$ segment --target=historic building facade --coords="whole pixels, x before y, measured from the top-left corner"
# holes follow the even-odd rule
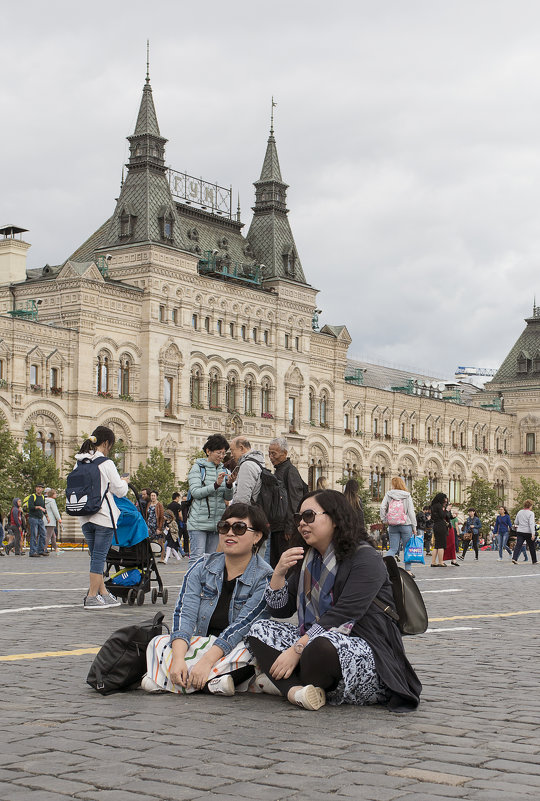
[[[60,266],[26,270],[25,229],[5,225],[0,242],[0,409],[18,440],[34,424],[41,446],[61,464],[96,424],[110,425],[126,446],[125,469],[133,471],[153,446],[158,444],[180,478],[186,474],[190,451],[201,446],[209,432],[242,433],[265,451],[271,438],[286,435],[293,460],[311,484],[322,474],[333,484],[343,476],[363,475],[375,501],[382,496],[392,474],[400,473],[409,485],[415,477],[428,475],[431,491],[444,490],[458,503],[474,471],[495,484],[505,501],[520,472],[536,473],[536,459],[522,453],[533,443],[525,436],[540,433],[539,383],[520,381],[516,393],[496,376],[488,391],[472,394],[425,377],[354,363],[346,358],[351,339],[345,326],[317,326],[316,291],[306,280],[291,229],[272,124],[260,177],[256,182],[253,215],[247,236],[228,190],[165,168],[165,140],[160,134],[148,75],[130,148],[126,177],[111,217]],[[528,346],[529,376],[540,375],[540,352]]]

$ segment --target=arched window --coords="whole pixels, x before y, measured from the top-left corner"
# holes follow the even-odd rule
[[[50,432],[47,437],[44,447],[44,452],[46,456],[49,456],[56,460],[56,447],[55,436],[53,432]]]
[[[50,388],[55,389],[59,388],[59,369],[56,367],[51,367],[50,370],[50,374],[49,378],[50,382]]]
[[[323,477],[323,466],[321,458],[317,460],[312,457],[310,465],[308,469],[308,485],[310,490],[316,489],[317,482],[319,478]]]
[[[328,425],[328,398],[326,392],[322,392],[319,403],[319,419],[320,425]]]
[[[122,357],[118,371],[118,395],[130,395],[130,360],[126,357]]]
[[[253,381],[250,377],[246,381],[244,391],[244,413],[253,413]]]
[[[382,501],[385,494],[386,475],[384,467],[375,466],[371,468],[370,475],[370,490],[372,501]]]
[[[270,393],[271,393],[269,380],[265,379],[262,384],[261,391],[261,414],[264,415],[270,414]]]
[[[39,367],[35,364],[30,364],[30,382],[31,386],[39,386]]]
[[[126,449],[124,441],[120,438],[116,440],[116,458],[117,468],[119,473],[123,473],[126,468]]]
[[[201,402],[201,377],[199,369],[194,369],[192,372],[190,382],[190,391],[191,399],[190,401],[192,406],[199,406]]]
[[[214,370],[210,372],[208,392],[209,398],[209,408],[215,410],[221,410],[221,407],[219,405],[219,377],[218,372]]]
[[[173,412],[173,401],[174,379],[171,377],[165,376],[163,385],[165,414],[167,416],[172,416]]]
[[[450,503],[461,503],[462,485],[461,474],[459,472],[450,474],[449,483],[449,488],[448,497]]]
[[[109,359],[107,355],[99,354],[97,362],[97,384],[96,389],[98,393],[103,392],[109,392]]]
[[[45,437],[43,432],[38,430],[37,432],[36,430],[36,443],[38,448],[43,452],[45,451],[45,446],[46,442]]]
[[[233,375],[228,378],[226,391],[227,397],[226,399],[227,403],[227,408],[229,412],[235,412],[237,408],[237,382],[236,377]]]

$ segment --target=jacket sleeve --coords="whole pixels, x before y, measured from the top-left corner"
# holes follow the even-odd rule
[[[201,591],[201,573],[205,569],[206,557],[202,556],[188,570],[184,578],[173,615],[173,628],[170,638],[170,644],[177,638],[185,640],[189,644],[196,626],[199,611]]]
[[[380,509],[380,518],[383,523],[386,522],[386,517],[389,504],[388,495],[386,493],[381,504]]]
[[[253,461],[248,461],[241,464],[238,472],[236,488],[232,502],[237,503],[239,502],[249,504],[251,503],[252,496],[261,472],[261,466]]]
[[[127,482],[121,478],[113,461],[109,459],[105,462],[104,462],[99,466],[104,468],[106,478],[109,483],[109,491],[114,495],[118,497],[125,497],[128,492],[128,486]]]
[[[268,586],[266,592],[266,599],[268,606],[268,610],[271,616],[277,618],[289,618],[297,612],[297,595],[299,572],[296,571],[287,578],[284,588],[281,590],[274,591]],[[273,597],[279,599],[281,605],[275,606],[272,603]]]
[[[500,516],[497,516],[496,519],[495,524],[493,528],[493,534],[497,534],[498,532],[501,521],[501,520]]]
[[[388,574],[383,561],[377,552],[370,546],[361,546],[351,560],[350,570],[342,590],[334,605],[319,619],[319,625],[326,629],[340,626],[345,623],[352,621],[353,623],[361,620],[382,588],[388,580]]]
[[[199,500],[206,498],[215,493],[214,484],[212,480],[208,480],[208,471],[206,471],[205,479],[205,483],[203,486],[201,475],[201,468],[196,462],[191,469],[188,476],[189,489],[194,499]]]
[[[304,486],[303,481],[297,469],[293,465],[289,469],[287,477],[287,490],[290,508],[294,511],[297,510],[304,495]]]
[[[417,520],[411,495],[409,494],[407,497],[407,513],[413,527],[413,528],[417,528]]]
[[[156,505],[156,521],[157,529],[162,530],[164,525],[164,505],[159,501]]]
[[[214,644],[218,646],[223,650],[224,654],[228,654],[237,644],[247,636],[252,625],[258,619],[262,617],[268,617],[269,613],[266,611],[265,590],[269,580],[269,576],[262,576],[252,587],[251,593],[237,618],[227,626],[217,638]]]

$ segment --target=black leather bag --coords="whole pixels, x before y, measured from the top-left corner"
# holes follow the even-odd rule
[[[403,635],[414,635],[424,633],[428,626],[428,614],[421,593],[416,583],[406,570],[399,567],[394,557],[390,555],[383,557],[391,581],[395,605],[395,610],[378,599],[374,598],[374,603],[396,622]]]
[[[108,638],[94,659],[86,680],[89,685],[102,695],[129,689],[133,685],[139,683],[146,671],[146,649],[150,641],[156,636],[162,634],[164,627],[168,630],[163,624],[164,612],[159,612],[152,619],[137,625],[127,626],[116,631]]]

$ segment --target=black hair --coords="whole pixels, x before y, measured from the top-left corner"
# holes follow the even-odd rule
[[[115,434],[111,429],[105,426],[99,426],[92,432],[91,436],[84,441],[80,448],[79,453],[89,453],[95,451],[95,449],[107,441],[112,448],[115,442]]]
[[[435,495],[431,502],[431,507],[433,507],[433,505],[439,504],[442,506],[447,498],[446,494],[442,492],[440,492]]]
[[[472,507],[471,507],[466,511],[470,512],[472,511],[476,516],[476,510]]]
[[[156,489],[151,489],[148,494],[151,495],[153,493],[155,493],[158,498],[159,496],[159,491]]]
[[[508,515],[509,514],[507,508],[505,506],[501,504],[499,508],[503,508],[506,515]]]
[[[229,447],[229,443],[223,435],[219,434],[213,434],[207,439],[206,443],[202,446],[202,450],[208,455],[208,451],[218,451],[223,449],[226,451]]]
[[[172,498],[173,502],[176,498],[180,497],[180,493],[178,492],[174,492],[172,495]]]
[[[309,498],[313,497],[331,519],[335,526],[333,537],[333,543],[335,555],[338,562],[354,554],[359,543],[365,542],[375,547],[365,528],[360,525],[358,517],[342,493],[328,489],[323,491],[317,490],[313,491],[304,496],[302,503]]]
[[[267,538],[270,532],[270,526],[265,514],[261,508],[257,506],[239,502],[229,505],[225,510],[220,520],[226,520],[232,517],[236,517],[242,519],[249,519],[252,528],[259,532],[263,533],[260,542],[261,543]]]

